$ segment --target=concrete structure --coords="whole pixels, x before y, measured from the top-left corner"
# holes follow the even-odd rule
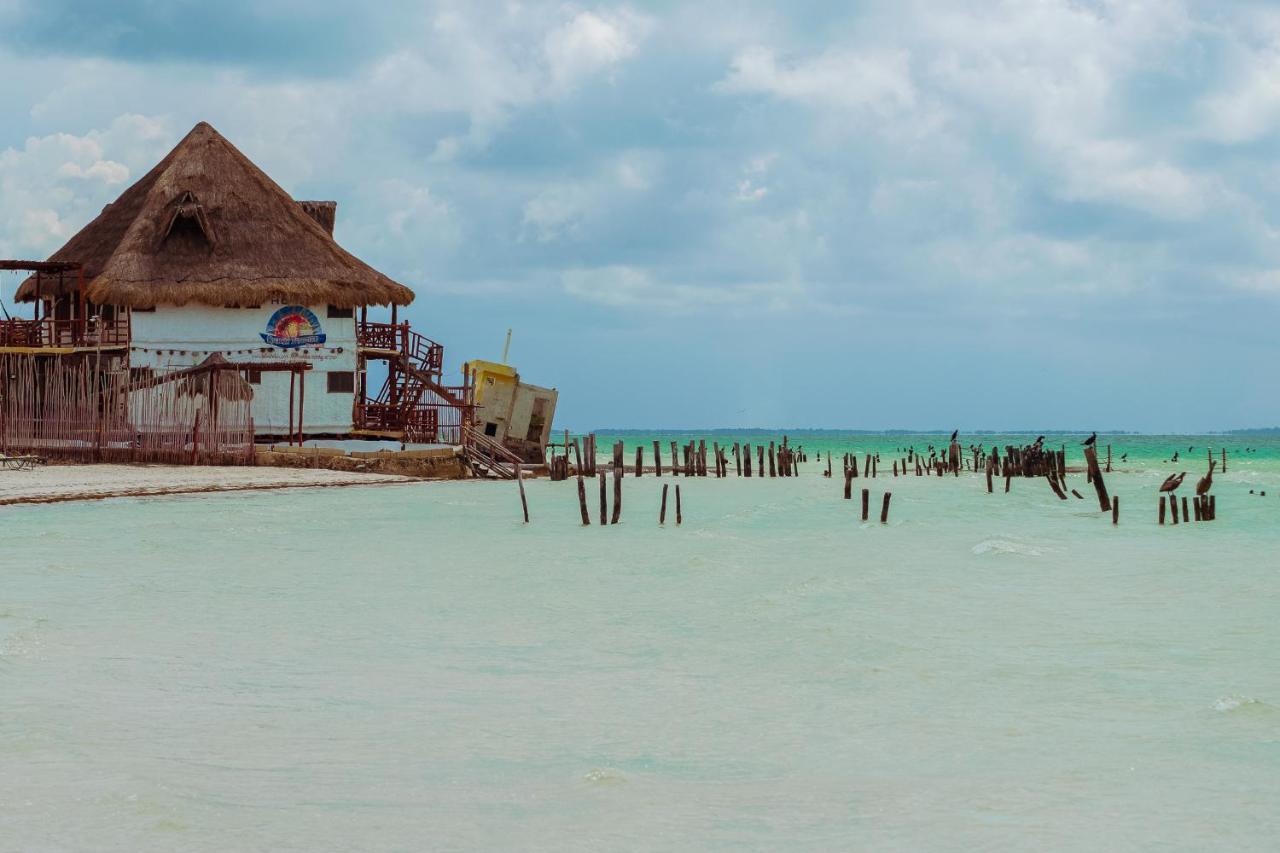
[[[470,369],[474,381],[475,423],[479,431],[531,462],[544,462],[545,449],[550,437],[558,394],[557,390],[522,382],[517,370],[513,366],[482,360],[475,360],[464,365],[464,372]]]

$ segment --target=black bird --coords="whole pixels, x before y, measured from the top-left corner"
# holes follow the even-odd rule
[[[1034,443],[1035,445],[1039,445],[1043,444],[1045,438],[1044,434],[1037,437]]]
[[[954,442],[956,441],[958,434],[958,429],[954,431],[953,432],[951,436],[951,441]]]
[[[1182,472],[1176,475],[1172,475],[1166,479],[1160,487],[1159,491],[1162,493],[1172,493],[1181,485],[1186,475],[1186,472]]]
[[[1091,434],[1091,436],[1083,442],[1083,446],[1092,446],[1096,443],[1097,435],[1096,431]]]

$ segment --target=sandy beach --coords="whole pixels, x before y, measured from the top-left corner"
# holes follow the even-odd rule
[[[56,465],[38,467],[30,471],[0,470],[0,505],[100,499],[114,497],[271,489],[302,487],[322,487],[381,484],[411,481],[409,477],[303,468],[261,467],[214,467],[123,465]]]

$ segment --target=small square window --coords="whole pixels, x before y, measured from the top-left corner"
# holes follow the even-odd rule
[[[327,373],[327,387],[328,393],[354,393],[355,385],[353,371],[331,371]]]
[[[345,308],[332,305],[328,305],[327,310],[327,318],[332,319],[345,319],[354,317],[354,309],[349,307]]]
[[[497,432],[497,424],[493,422],[487,422],[485,425],[484,432],[485,436],[491,437],[495,437]]]
[[[250,384],[255,385],[261,385],[262,374],[261,370],[253,369],[249,369],[244,372],[246,381]]]

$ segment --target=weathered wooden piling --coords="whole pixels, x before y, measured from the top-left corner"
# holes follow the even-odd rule
[[[844,499],[847,500],[851,499],[852,491],[852,474],[849,468],[845,468],[844,495]]]
[[[769,474],[770,478],[775,478],[777,474],[775,459],[775,444],[771,441],[768,448]]]
[[[613,452],[613,469],[620,476],[625,464],[624,459],[624,445],[622,440],[614,443]]]
[[[1110,498],[1098,462],[1095,446],[1089,446],[1084,448],[1084,454],[1092,483],[1096,491],[1101,512],[1107,512],[1110,508]]]
[[[681,491],[680,485],[677,484],[675,490],[676,518],[677,527],[682,524],[682,514]]]
[[[892,492],[885,492],[883,496],[880,520],[881,524],[887,524],[892,494]]]
[[[865,488],[861,490],[861,520],[865,522],[869,517],[869,488]]]
[[[668,484],[664,484],[662,488],[660,511],[659,521],[660,525],[664,525],[667,510]]]
[[[662,466],[660,452],[660,442],[654,439],[653,444],[653,449],[655,464],[655,475],[660,478],[662,475]]]
[[[577,486],[581,517],[583,526],[590,526],[590,516],[587,504],[584,480],[580,472],[577,476]]]
[[[1112,519],[1113,525],[1118,525],[1120,504],[1120,500],[1118,496],[1111,498],[1111,503]]]
[[[733,451],[735,462],[736,475],[741,478],[743,474],[742,461],[739,442],[734,442]]]
[[[600,471],[598,475],[599,483],[599,499],[600,525],[605,527],[608,523],[607,488],[606,474]]]
[[[765,460],[764,462],[765,449],[763,445],[757,445],[757,469],[761,478],[765,477]]]
[[[517,461],[514,466],[515,470],[515,478],[518,484],[523,513],[524,523],[529,523],[529,515],[525,490],[523,483],[521,464]]]
[[[671,472],[673,477],[678,476],[680,467],[677,449],[677,442],[671,440],[670,444],[671,456]]]
[[[994,466],[992,462],[988,459],[985,472],[987,493],[992,494],[993,492],[993,470]]]
[[[1171,520],[1173,525],[1179,525],[1179,510],[1178,499],[1176,495],[1169,495],[1169,503]]]
[[[1216,520],[1216,496],[1212,494],[1208,496],[1209,520]]]
[[[1181,500],[1183,521],[1191,522],[1191,517],[1188,511],[1188,502],[1186,496],[1182,496]]]
[[[1159,499],[1159,525],[1165,525],[1166,521],[1166,497],[1162,494]]]
[[[583,473],[582,458],[579,439],[575,438],[573,441],[573,445],[575,461],[575,469],[580,477]]]
[[[643,446],[637,446],[635,456],[635,475],[638,479],[642,475],[643,469]]]
[[[613,506],[610,524],[618,524],[620,517],[622,502],[622,469],[620,465],[619,467],[614,468],[613,477]]]
[[[752,477],[752,460],[751,445],[749,444],[745,444],[743,450],[743,467],[744,475],[747,479]]]

